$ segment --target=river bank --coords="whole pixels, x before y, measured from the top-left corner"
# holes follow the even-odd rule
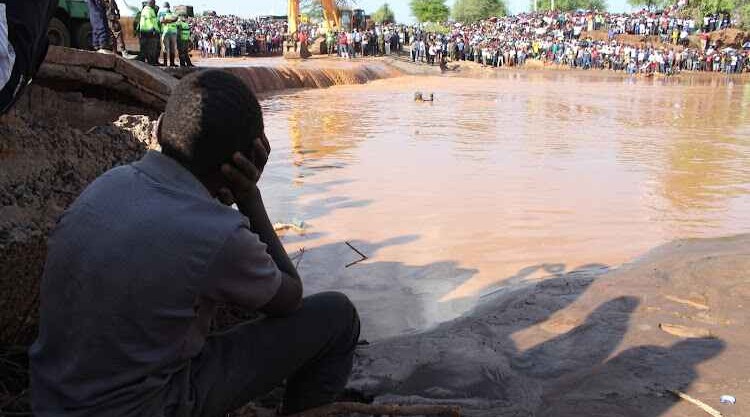
[[[732,74],[726,74],[721,72],[685,71],[669,76],[657,73],[649,75],[645,74],[630,75],[623,71],[603,70],[594,69],[586,70],[565,65],[551,64],[534,59],[527,59],[525,66],[499,67],[488,67],[472,61],[465,61],[449,62],[445,71],[441,70],[438,65],[431,65],[424,63],[415,63],[405,55],[394,57],[376,58],[372,60],[380,59],[406,74],[413,75],[435,75],[477,78],[505,77],[509,74],[532,74],[542,72],[554,72],[585,75],[593,79],[602,78],[615,78],[622,79],[668,81],[673,82],[685,82],[710,80],[750,82],[750,73]]]

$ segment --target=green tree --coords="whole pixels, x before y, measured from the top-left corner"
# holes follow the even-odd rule
[[[700,21],[706,14],[730,12],[734,18],[739,20],[741,27],[746,29],[750,29],[750,0],[693,0],[689,2],[688,9],[691,15]]]
[[[446,20],[450,14],[450,8],[445,4],[445,0],[410,0],[410,6],[413,14],[419,22],[441,22]]]
[[[456,0],[452,9],[452,16],[456,21],[465,22],[473,22],[495,16],[506,16],[508,11],[507,7],[503,0]]]
[[[303,14],[308,16],[311,20],[315,21],[319,21],[323,19],[323,9],[322,5],[319,0],[300,0],[300,12]],[[335,4],[339,8],[347,7],[351,7],[352,4],[350,0],[336,0]]]
[[[395,23],[395,15],[393,11],[388,4],[389,3],[384,3],[380,8],[373,13],[371,17],[373,21],[377,23],[381,23],[386,24],[391,23]]]
[[[750,30],[750,2],[747,1],[738,8],[737,13],[739,15],[741,27],[747,30]]]
[[[580,9],[587,10],[596,10],[603,11],[607,9],[607,5],[606,0],[531,0],[531,10],[535,9],[534,4],[536,1],[536,10],[550,10],[552,9],[560,11],[572,11]]]
[[[302,0],[300,3],[300,12],[303,14],[308,16],[311,20],[318,21],[323,18],[323,10],[322,6],[320,2],[316,0]]]
[[[691,3],[691,6],[696,7],[700,11],[702,15],[713,13],[722,12],[731,12],[737,9],[741,4],[747,2],[740,0],[699,0]]]

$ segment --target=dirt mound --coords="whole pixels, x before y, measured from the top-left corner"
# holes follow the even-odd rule
[[[711,32],[709,35],[709,43],[714,43],[721,47],[728,47],[741,48],[744,43],[750,40],[750,32],[743,31],[734,28]],[[647,36],[627,34],[619,34],[615,36],[616,40],[622,43],[631,45],[646,44],[651,44],[657,47],[666,48],[682,49],[670,43],[662,43],[659,36]],[[604,30],[588,32],[582,33],[582,38],[589,37],[596,41],[609,41],[608,32]],[[701,38],[697,35],[688,37],[691,48],[701,48]]]
[[[113,166],[133,161],[142,155],[149,146],[132,133],[145,128],[139,126],[148,119],[130,120],[130,131],[113,126],[102,127],[83,132],[53,119],[41,120],[25,117],[16,113],[2,118],[0,122],[0,159],[4,168],[0,171],[0,280],[0,292],[4,295],[0,300],[0,344],[25,344],[36,334],[36,312],[38,283],[45,257],[46,237],[61,213],[92,180]]]
[[[743,31],[735,28],[728,29],[712,32],[709,35],[709,44],[715,44],[720,47],[726,47],[741,48],[744,43],[750,40],[750,32]],[[699,48],[701,44],[699,36],[690,36],[691,45]]]
[[[383,340],[360,350],[351,386],[376,396],[378,402],[462,404],[468,416],[606,416],[648,417],[704,414],[689,403],[679,402],[668,390],[684,391],[731,416],[742,412],[719,404],[721,394],[730,394],[742,399],[750,397],[746,382],[750,364],[746,359],[750,338],[746,331],[750,301],[750,282],[745,273],[750,267],[750,235],[731,238],[681,241],[658,248],[636,263],[602,274],[592,267],[534,282],[516,282],[484,300],[472,313],[425,332]]]
[[[625,34],[614,35],[616,40],[623,43],[634,45],[642,43],[660,43],[660,39],[659,36],[648,36]],[[595,30],[597,31],[583,32],[581,36],[582,39],[589,38],[595,41],[608,41],[609,39],[608,31],[604,30]]]

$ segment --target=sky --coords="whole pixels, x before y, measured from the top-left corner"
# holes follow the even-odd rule
[[[271,14],[276,15],[286,15],[287,0],[187,0],[183,1],[177,0],[171,0],[176,4],[190,4],[194,6],[196,11],[213,10],[220,14],[233,14],[245,17]],[[411,14],[408,0],[353,0],[357,7],[363,9],[369,14],[378,8],[387,1],[393,10],[397,21],[401,23],[414,23],[414,18]],[[511,12],[515,13],[527,11],[529,7],[529,0],[506,0]],[[618,12],[631,10],[625,0],[607,0],[610,11]],[[132,0],[117,0],[122,11],[125,2],[132,4],[140,3],[140,1]],[[452,6],[454,0],[447,0],[446,4]],[[157,0],[160,5],[163,0]]]

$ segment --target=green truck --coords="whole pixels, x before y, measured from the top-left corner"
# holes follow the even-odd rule
[[[92,29],[89,20],[89,14],[86,0],[58,0],[58,5],[54,16],[49,27],[49,40],[52,45],[71,47],[83,49],[91,49],[91,37]]]

